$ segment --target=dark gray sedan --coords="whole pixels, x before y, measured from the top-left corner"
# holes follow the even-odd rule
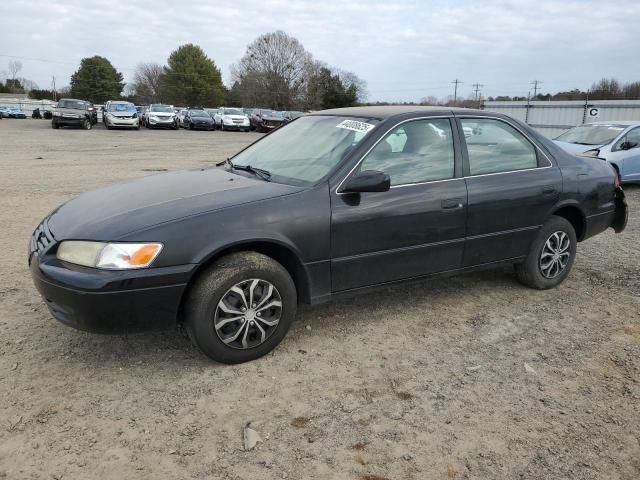
[[[575,260],[577,243],[612,227],[618,233],[626,227],[627,207],[613,167],[600,159],[573,157],[525,125],[506,116],[474,110],[404,106],[348,108],[318,112],[297,119],[266,136],[218,166],[152,176],[86,193],[60,206],[37,227],[30,241],[29,262],[35,284],[55,319],[81,330],[110,333],[169,328],[183,322],[194,343],[206,354],[219,362],[234,363],[255,359],[274,349],[287,333],[299,303],[315,304],[404,281],[441,276],[512,264],[518,281],[537,290],[555,287],[566,279]]]

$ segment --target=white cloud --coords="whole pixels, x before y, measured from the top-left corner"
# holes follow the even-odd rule
[[[164,63],[171,50],[186,42],[198,43],[222,69],[224,78],[229,78],[229,66],[241,57],[247,44],[261,33],[281,29],[298,38],[315,57],[338,67],[354,71],[368,82],[372,98],[386,100],[413,100],[430,95],[441,97],[451,92],[450,80],[463,79],[462,95],[468,95],[474,82],[484,83],[486,94],[526,94],[534,77],[544,81],[543,90],[553,91],[575,87],[584,88],[603,76],[615,76],[624,81],[640,79],[640,63],[636,61],[640,35],[634,25],[640,17],[640,3],[635,0],[621,0],[615,3],[590,0],[499,0],[480,2],[471,0],[435,1],[405,0],[324,0],[245,0],[206,2],[189,5],[174,0],[102,1],[67,0],[34,0],[1,3],[0,54],[49,60],[47,62],[24,59],[21,75],[33,79],[43,87],[49,86],[51,76],[56,75],[58,85],[67,83],[82,57],[98,54],[105,56],[129,79],[137,62],[150,61]],[[10,58],[0,56],[0,72]]]

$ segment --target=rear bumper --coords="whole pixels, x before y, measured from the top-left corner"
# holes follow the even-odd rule
[[[51,256],[43,260],[33,255],[30,262],[30,269],[35,286],[43,298],[53,317],[64,324],[80,330],[96,333],[130,333],[153,330],[161,330],[170,328],[176,324],[182,295],[186,287],[186,283],[193,266],[168,267],[138,271],[105,271],[69,266]]]
[[[617,234],[618,233],[622,232],[626,227],[628,219],[628,207],[625,196],[624,192],[621,187],[617,187],[615,194],[615,211],[613,221],[611,226]]]

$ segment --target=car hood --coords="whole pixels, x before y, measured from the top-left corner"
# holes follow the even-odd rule
[[[175,114],[170,112],[152,112],[148,111],[147,114],[149,116],[164,117],[162,118],[167,117],[175,116]]]
[[[272,116],[264,115],[266,116],[259,117],[263,120],[275,121],[279,121],[283,122],[286,120],[282,117]]]
[[[258,201],[297,192],[302,188],[260,180],[230,173],[221,168],[215,168],[170,172],[112,185],[80,195],[55,210],[49,217],[48,226],[57,241],[68,239],[108,241],[117,240],[123,236],[155,225],[236,205]]]
[[[191,121],[198,123],[196,122],[207,123],[211,123],[212,121],[213,120],[209,117],[193,117],[192,116]]]
[[[86,115],[88,111],[87,110],[68,108],[56,107],[52,110],[55,111],[59,112],[62,114],[76,114],[81,116]]]
[[[554,140],[554,143],[560,147],[564,150],[570,153],[575,155],[583,153],[589,150],[598,149],[605,145],[587,145],[571,143]]]
[[[137,113],[136,111],[120,111],[118,112],[107,112],[111,115],[115,117],[131,117],[134,113],[138,114]]]
[[[233,120],[245,120],[247,117],[245,115],[233,114],[224,114],[226,115],[222,115],[222,117],[227,117],[232,119]]]

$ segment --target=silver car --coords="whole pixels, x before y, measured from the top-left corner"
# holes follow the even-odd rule
[[[640,121],[611,121],[587,124],[575,127],[563,133],[554,140],[556,144],[571,154],[591,156],[601,158],[611,163],[618,172],[621,183],[640,183]]]
[[[103,111],[104,123],[108,130],[116,127],[122,127],[140,129],[140,120],[137,109],[133,103],[124,101],[108,101]]]

